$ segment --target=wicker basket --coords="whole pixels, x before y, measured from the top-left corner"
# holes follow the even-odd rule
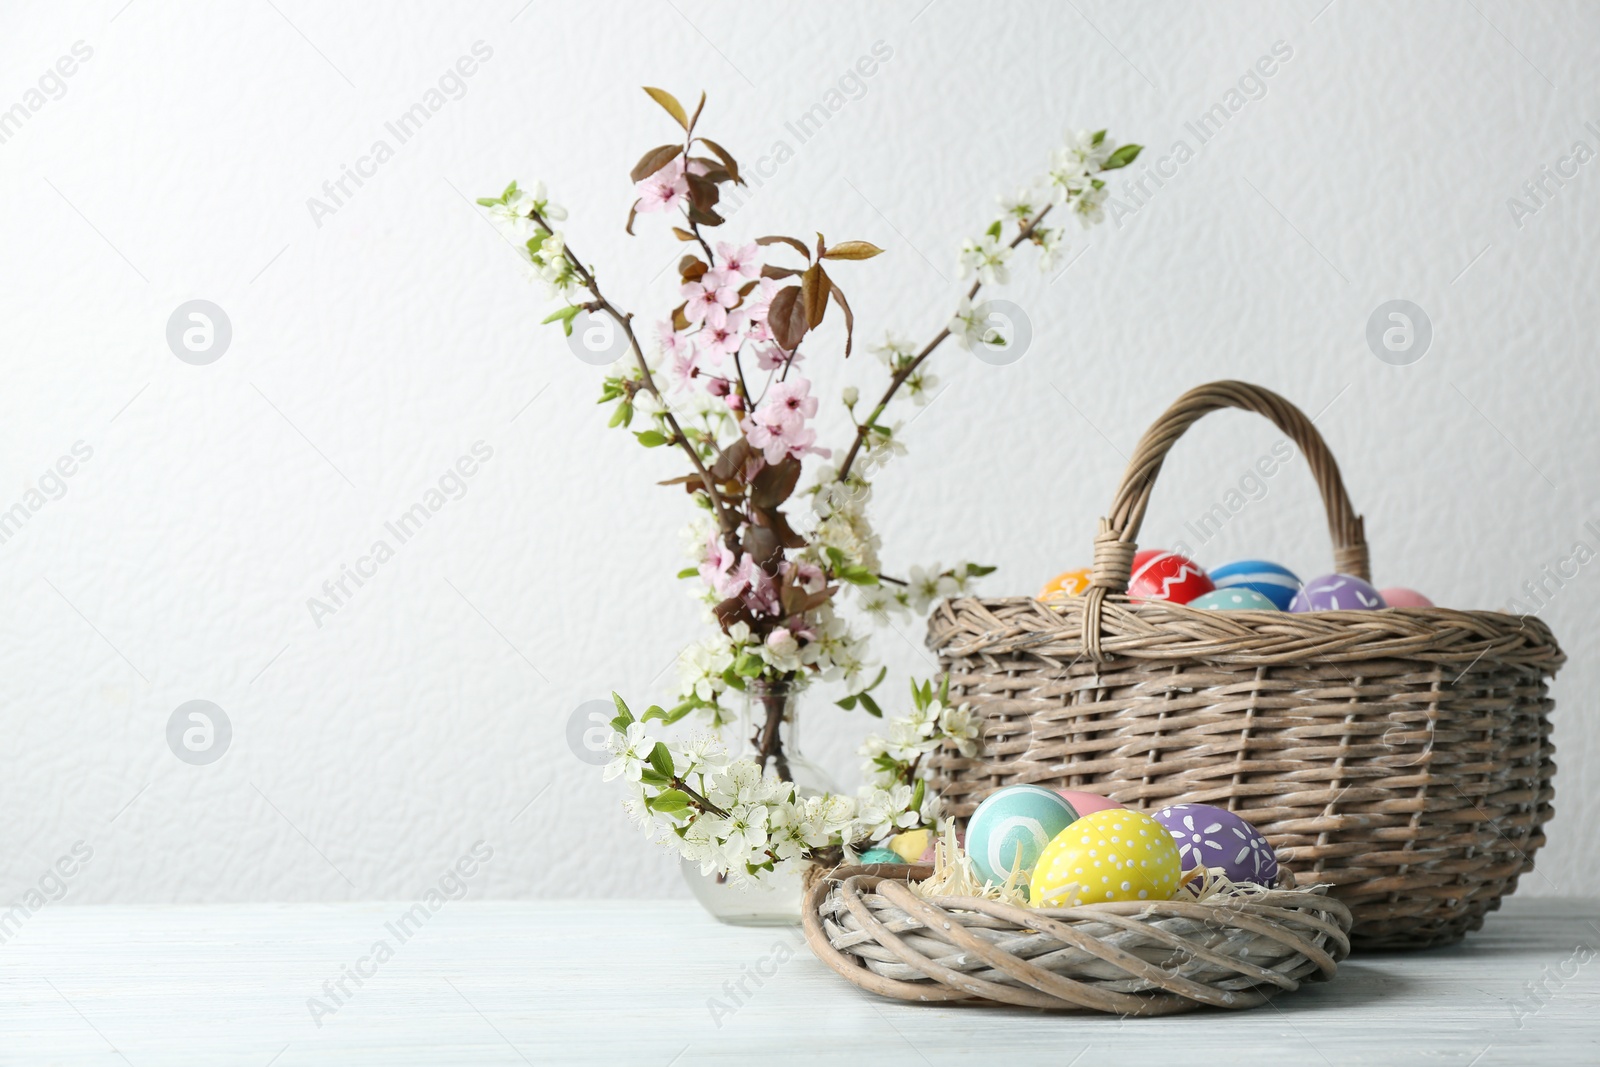
[[[982,716],[983,751],[969,759],[948,748],[930,756],[933,779],[952,815],[965,816],[995,787],[1019,783],[1098,791],[1131,806],[1151,808],[1182,800],[1237,810],[1262,831],[1303,884],[1328,883],[1354,914],[1353,942],[1359,947],[1419,947],[1452,941],[1475,929],[1529,868],[1552,810],[1554,772],[1546,681],[1565,660],[1549,629],[1536,617],[1440,608],[1290,613],[1271,611],[1210,612],[1161,602],[1132,602],[1123,594],[1150,492],[1169,448],[1195,420],[1217,408],[1236,407],[1266,416],[1298,445],[1319,485],[1334,544],[1334,571],[1369,577],[1364,530],[1323,440],[1301,411],[1273,392],[1240,382],[1218,382],[1189,391],[1141,439],[1095,540],[1091,586],[1085,594],[1049,606],[1028,598],[948,600],[930,620],[929,642],[951,674],[951,698],[968,703]]]
[[[1093,904],[1077,908],[1035,909],[968,897],[923,898],[910,891],[904,879],[926,877],[931,869],[887,866],[848,867],[814,879],[807,893],[802,916],[808,943],[821,960],[859,987],[881,995],[919,1002],[972,1001],[1139,1016],[1170,1014],[1206,1006],[1236,1009],[1254,1007],[1279,992],[1296,990],[1304,980],[1328,980],[1349,950],[1350,913],[1341,902],[1315,891],[1263,890],[1239,897]]]

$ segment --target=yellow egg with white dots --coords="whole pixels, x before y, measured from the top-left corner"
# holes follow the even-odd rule
[[[1029,885],[1029,903],[1036,908],[1074,907],[1111,901],[1169,900],[1180,885],[1181,859],[1169,831],[1148,814],[1125,809],[1109,809],[1084,816],[1060,832],[1040,854]]]

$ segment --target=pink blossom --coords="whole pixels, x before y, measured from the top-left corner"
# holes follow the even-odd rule
[[[730,392],[725,397],[725,403],[728,408],[733,411],[738,412],[744,410],[744,404],[743,399],[739,394]]]
[[[775,584],[770,576],[760,568],[755,566],[753,558],[746,552],[740,566],[748,560],[751,570],[749,577],[750,587],[744,598],[745,604],[754,611],[775,616],[781,614],[781,605],[778,598]]]
[[[718,376],[708,376],[704,386],[708,394],[715,397],[723,397],[729,395],[731,388],[731,382],[726,378]]]
[[[669,320],[664,320],[657,323],[657,333],[659,345],[663,355],[674,356],[686,353],[691,350],[691,343],[689,335],[676,331]]]
[[[786,352],[776,344],[770,344],[756,349],[755,355],[758,367],[763,370],[774,371],[781,369],[786,363],[791,361],[791,354]],[[747,338],[753,342],[761,340],[756,335],[756,327],[752,326],[747,333]],[[792,356],[792,361],[796,363],[800,362],[803,356],[795,352]]]
[[[771,386],[761,405],[761,411],[773,413],[766,416],[768,421],[781,420],[787,423],[798,424],[816,415],[819,401],[809,395],[810,383],[808,379],[797,376],[791,380],[777,383]]]
[[[772,299],[780,287],[776,279],[764,278],[759,281],[756,289],[751,292],[747,306],[752,319],[765,323],[768,316],[768,310]]]
[[[678,206],[689,191],[681,156],[636,184],[636,193],[639,199],[637,209],[638,213],[652,213],[667,210]]]
[[[685,299],[684,316],[690,323],[702,323],[708,326],[722,327],[725,323],[727,315],[727,305],[720,301],[716,288],[708,288],[697,281],[682,285],[680,292]]]
[[[672,356],[668,365],[670,371],[676,380],[685,385],[701,373],[700,362],[702,354],[691,346],[687,346],[684,350],[677,353]]]
[[[743,583],[732,593],[725,593],[721,590],[730,582],[729,571],[735,563],[735,555],[714,532],[707,537],[708,556],[698,567],[702,580],[723,598],[743,592]]]
[[[826,578],[822,569],[814,564],[804,562],[786,563],[783,568],[785,573],[794,570],[800,587],[809,593],[817,593],[826,586]]]
[[[718,242],[717,251],[723,262],[723,268],[748,280],[755,279],[760,275],[761,265],[758,259],[759,247],[753,242],[739,248],[725,242]]]
[[[715,292],[717,301],[725,307],[731,308],[740,302],[740,290],[744,281],[736,272],[722,268],[713,268],[707,270],[699,280],[704,288]]]
[[[780,463],[786,456],[800,457],[808,453],[828,457],[832,451],[814,447],[816,433],[799,422],[790,423],[779,420],[775,423],[766,420],[766,406],[764,402],[760,409],[742,423],[746,438],[752,446],[760,448],[767,463],[772,464]]]
[[[743,343],[743,336],[741,329],[745,322],[745,315],[740,311],[725,313],[723,323],[719,326],[714,326],[709,320],[695,337],[702,352],[714,363],[720,363],[723,357],[737,352]]]

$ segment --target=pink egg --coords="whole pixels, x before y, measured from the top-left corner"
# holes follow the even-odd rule
[[[1124,808],[1122,804],[1108,798],[1088,792],[1060,789],[1054,790],[1065,799],[1081,817],[1103,810]]]
[[[1379,591],[1384,600],[1389,607],[1402,608],[1417,608],[1434,607],[1435,605],[1428,597],[1414,590],[1402,587],[1390,587]]]

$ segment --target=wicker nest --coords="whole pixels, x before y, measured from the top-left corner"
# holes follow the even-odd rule
[[[1189,425],[1211,410],[1233,406],[1265,415],[1299,446],[1319,484],[1334,545],[1334,570],[1364,578],[1369,574],[1364,525],[1350,503],[1336,463],[1308,418],[1282,397],[1246,383],[1220,381],[1186,393],[1144,434],[1095,541],[1093,577],[1086,594],[1048,605],[1028,598],[947,600],[930,619],[929,642],[950,674],[952,699],[970,706],[981,719],[983,750],[969,759],[949,746],[930,757],[931,780],[952,816],[965,817],[993,790],[1012,783],[1097,791],[1131,807],[1150,809],[1177,802],[1207,803],[1237,811],[1259,829],[1304,883],[1326,883],[1354,912],[1357,946],[1418,947],[1448,942],[1477,927],[1531,866],[1552,811],[1554,765],[1547,681],[1565,660],[1550,630],[1538,619],[1495,612],[1424,608],[1318,612],[1202,611],[1163,602],[1132,602],[1124,595],[1144,510],[1167,451]]]
[[[870,992],[899,999],[926,1002],[995,1002],[1034,1008],[1147,1016],[1177,1013],[1205,1006],[1232,1009],[1255,1007],[1277,993],[1297,990],[1302,982],[1330,979],[1349,950],[1350,911],[1321,890],[1264,889],[1206,898],[1095,904],[1076,908],[1032,909],[974,897],[921,897],[906,882],[928,876],[930,868],[881,866],[839,868],[812,881],[802,910],[806,937],[815,954],[849,981]]]

